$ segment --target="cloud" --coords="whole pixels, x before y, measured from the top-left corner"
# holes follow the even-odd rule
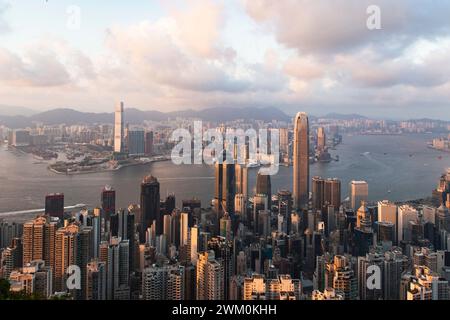
[[[449,33],[450,21],[447,16],[450,11],[450,3],[446,1],[416,0],[399,0],[395,1],[385,0],[281,0],[277,1],[265,0],[243,0],[244,7],[249,15],[256,21],[263,24],[269,29],[273,31],[278,41],[289,48],[293,48],[304,54],[330,54],[353,50],[370,45],[374,45],[380,50],[385,50],[391,53],[400,51],[419,38],[432,38]],[[366,11],[369,5],[379,5],[381,13],[382,30],[368,30],[367,25],[367,20],[369,16]]]
[[[0,1],[0,34],[10,31],[10,28],[4,17],[5,13],[9,10],[10,6],[9,4],[3,1]]]
[[[207,58],[214,57],[219,54],[220,49],[218,44],[221,37],[221,32],[225,22],[223,6],[219,3],[203,0],[190,0],[185,3],[186,7],[183,9],[176,7],[171,9],[171,16],[177,21],[177,35],[180,41],[190,50],[195,54]]]
[[[42,87],[62,85],[69,83],[70,77],[65,68],[61,63],[54,59],[54,56],[44,52],[35,52],[26,59],[19,56],[5,49],[0,49],[0,81],[6,84],[14,86],[31,86]]]

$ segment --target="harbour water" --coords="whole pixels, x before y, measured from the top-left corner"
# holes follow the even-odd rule
[[[127,207],[130,203],[139,203],[140,182],[145,175],[151,174],[157,177],[161,185],[161,197],[174,192],[179,206],[182,199],[197,197],[202,201],[203,208],[208,206],[214,191],[214,168],[207,165],[190,165],[178,166],[169,161],[153,163],[147,165],[127,167],[118,171],[72,176],[58,175],[48,171],[46,163],[39,163],[30,155],[20,153],[2,145],[0,149],[0,212],[5,212],[43,208],[45,194],[59,192],[64,193],[66,206],[83,203],[93,206],[100,205],[100,193],[104,185],[112,185],[117,190],[117,207]],[[432,139],[432,135],[399,135],[395,136],[345,136],[343,143],[331,151],[332,157],[339,156],[339,162],[311,164],[311,176],[334,177],[342,180],[342,197],[346,198],[348,183],[352,180],[366,180],[369,184],[369,198],[374,201],[384,199],[399,201],[429,197],[440,176],[450,165],[450,154],[427,148],[426,142]],[[292,167],[281,167],[278,174],[272,177],[273,194],[280,189],[292,189]],[[250,170],[249,185],[251,194],[254,189],[256,168]]]

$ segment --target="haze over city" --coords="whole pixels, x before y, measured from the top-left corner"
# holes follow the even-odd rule
[[[67,107],[82,111],[105,112],[118,100],[126,100],[128,105],[144,110],[168,111],[214,107],[277,107],[292,116],[300,109],[315,115],[323,115],[330,112],[351,113],[387,118],[431,118],[449,120],[450,74],[449,66],[450,38],[448,14],[450,3],[427,1],[376,1],[381,10],[381,30],[369,30],[366,25],[368,7],[373,1],[285,1],[243,0],[219,1],[199,0],[177,1],[139,1],[130,6],[122,1],[111,1],[107,4],[89,1],[0,0],[0,92],[1,98],[0,113],[28,113],[23,107],[38,111]]]

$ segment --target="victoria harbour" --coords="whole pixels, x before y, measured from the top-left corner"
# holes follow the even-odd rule
[[[0,183],[2,187],[2,196],[0,200],[0,212],[5,212],[40,209],[45,195],[56,191],[65,193],[67,206],[84,203],[91,207],[98,206],[101,189],[106,185],[110,185],[117,190],[118,207],[128,207],[131,201],[139,202],[140,182],[144,176],[150,174],[158,177],[161,184],[161,195],[176,194],[178,203],[183,199],[200,198],[203,207],[208,207],[214,195],[214,167],[206,165],[184,165],[178,166],[169,161],[155,163],[146,165],[127,167],[117,171],[69,176],[54,174],[47,169],[48,164],[37,162],[31,155],[20,153],[3,145],[0,150]],[[326,163],[316,163],[311,166],[311,176],[320,176],[340,179],[342,183],[342,194],[345,199],[348,193],[348,183],[353,180],[365,180],[370,184],[369,199],[375,201],[381,199],[396,201],[403,201],[431,197],[430,190],[436,187],[436,180],[450,164],[450,154],[427,148],[427,141],[432,139],[432,135],[422,134],[394,135],[379,136],[375,135],[345,136],[343,143],[330,152],[334,155],[339,155],[341,161]],[[288,189],[292,188],[292,168],[280,166],[278,174],[272,177],[272,186],[274,190]],[[255,186],[257,168],[252,168],[249,173],[249,188],[252,193]],[[14,220],[31,218],[28,216],[14,216]]]

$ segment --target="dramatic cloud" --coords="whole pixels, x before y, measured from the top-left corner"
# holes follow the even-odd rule
[[[313,53],[320,54],[335,53],[359,48],[368,45],[375,45],[377,49],[390,51],[404,48],[419,38],[431,38],[448,34],[450,26],[448,15],[450,11],[450,3],[446,1],[414,0],[399,0],[395,1],[385,0],[284,0],[275,1],[266,0],[242,0],[249,15],[257,21],[266,24],[266,28],[273,30],[279,42],[302,53]],[[378,5],[381,11],[381,30],[368,30],[367,25],[367,8],[372,5]]]
[[[114,100],[123,99],[131,106],[164,110],[221,106],[225,107],[274,106],[291,113],[303,110],[317,114],[332,112],[358,112],[370,115],[433,114],[450,118],[450,64],[450,18],[450,2],[421,0],[226,0],[161,1],[161,12],[135,21],[130,19],[106,21],[102,28],[95,29],[91,38],[90,29],[57,34],[50,31],[13,38],[0,44],[0,93],[10,106],[16,104],[39,108],[69,106],[98,111],[110,110]],[[368,5],[378,5],[381,10],[381,30],[368,30],[367,25],[367,9]],[[0,34],[7,27],[2,17],[6,8],[0,0]],[[92,43],[83,41],[82,36],[96,41],[98,48],[92,48]],[[86,23],[91,23],[88,15],[82,17]],[[83,12],[96,9],[83,7]]]

